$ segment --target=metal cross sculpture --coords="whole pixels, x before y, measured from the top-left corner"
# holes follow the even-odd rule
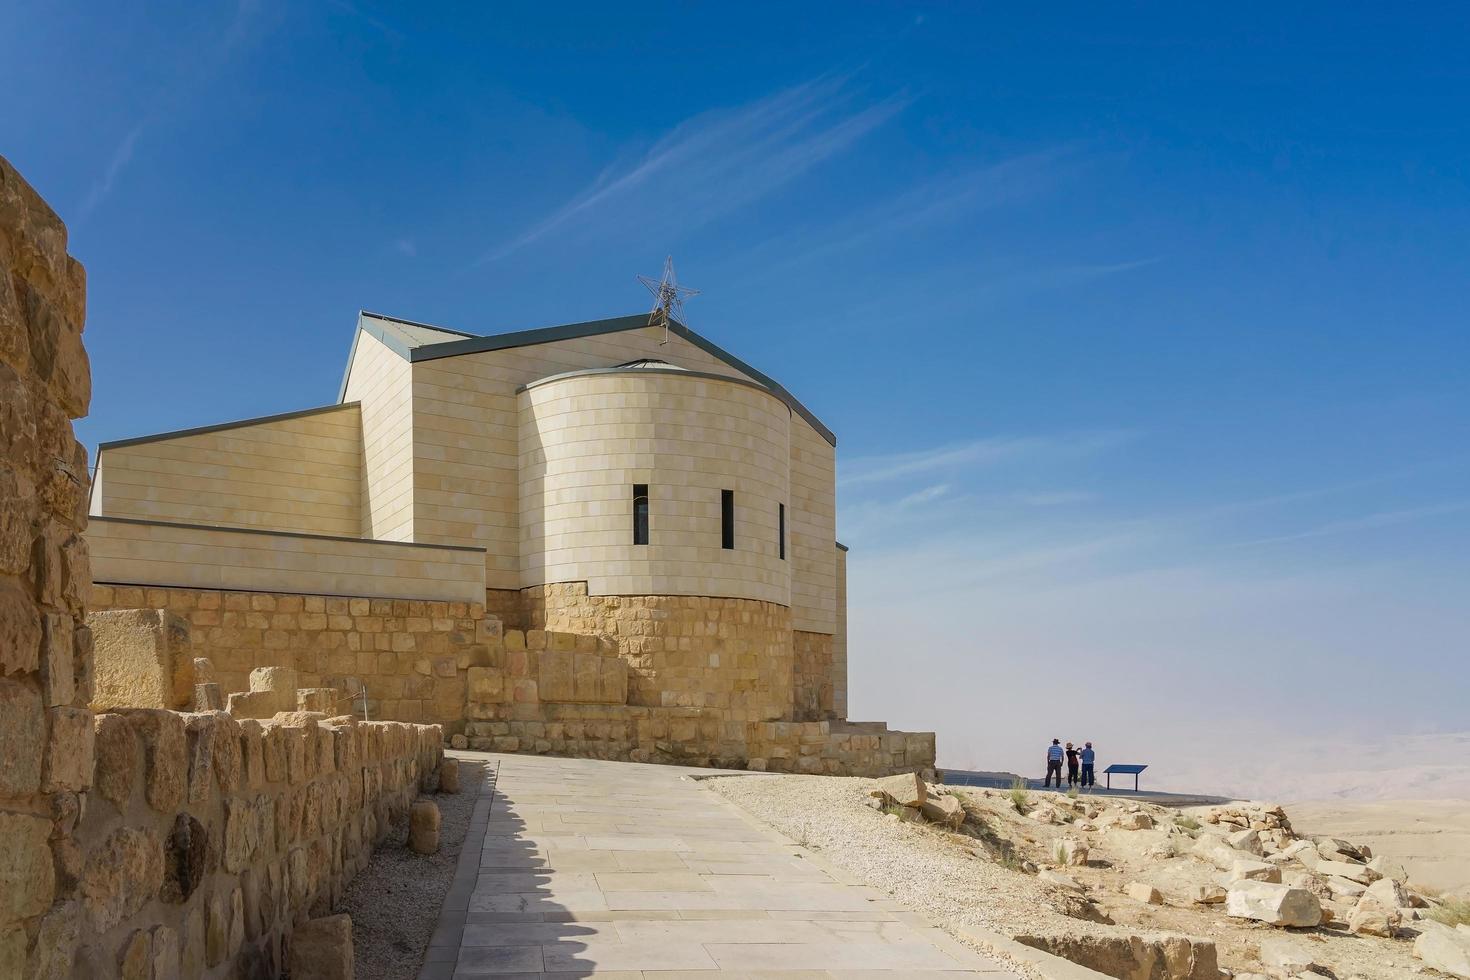
[[[670,319],[676,319],[683,324],[683,305],[686,299],[699,294],[699,290],[679,285],[676,280],[672,256],[668,256],[664,266],[662,278],[658,280],[642,275],[637,276],[638,281],[647,287],[656,299],[650,315],[649,326],[662,325],[665,329],[665,337],[660,343],[667,343]]]

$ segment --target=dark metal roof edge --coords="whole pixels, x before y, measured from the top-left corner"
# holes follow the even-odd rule
[[[467,552],[485,553],[486,549],[481,547],[445,545],[420,542],[410,542],[284,531],[254,528],[245,528],[106,516],[91,516],[89,522],[108,522],[144,526],[151,526],[237,533],[366,544],[377,544]]]
[[[359,402],[345,402],[290,412],[185,429],[164,432],[126,439],[99,443],[97,465],[100,465],[100,455],[103,451],[169,439],[204,434],[252,425],[289,420],[358,406]]]
[[[451,334],[464,338],[475,338],[479,336],[465,331],[389,315],[366,310],[359,310],[359,317],[370,317],[391,322],[433,330]]]
[[[789,412],[793,409],[788,400],[767,386],[751,379],[684,369],[608,367],[579,369],[545,377],[520,386],[516,390],[516,394],[550,383],[577,377],[605,375],[653,375],[678,379],[689,378],[730,383],[752,388],[777,399],[787,406]]]
[[[834,542],[837,548],[844,552],[849,552],[850,548],[839,541],[840,542]]]
[[[467,354],[487,352],[617,332],[648,326],[647,314],[635,315],[553,326],[426,345],[414,349],[411,359],[417,362]]]
[[[414,347],[406,356],[413,362],[534,345],[562,340],[620,332],[648,326],[648,314],[627,316],[556,326]],[[670,320],[669,329],[682,338],[754,379],[778,395],[834,447],[837,443],[836,435],[783,386],[774,380],[677,321]]]

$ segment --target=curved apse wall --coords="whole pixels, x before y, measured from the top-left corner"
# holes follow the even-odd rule
[[[619,368],[575,372],[534,382],[518,393],[520,462],[520,516],[523,588],[557,582],[586,581],[590,595],[675,595],[741,598],[790,605],[790,561],[779,558],[778,505],[789,503],[790,410],[778,397],[754,383],[667,368]],[[649,485],[650,544],[633,545],[632,486]],[[734,550],[721,548],[721,492],[724,488],[735,491]]]

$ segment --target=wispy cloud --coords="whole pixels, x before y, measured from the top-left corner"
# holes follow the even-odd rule
[[[113,152],[103,173],[93,184],[79,207],[78,219],[85,219],[107,197],[120,173],[132,161],[137,142],[143,131],[141,123],[132,128],[123,138]]]
[[[1077,169],[1075,147],[1068,145],[1022,154],[950,174],[936,175],[916,182],[897,194],[830,224],[781,236],[753,249],[751,254],[778,252],[791,256],[792,262],[808,262],[871,243],[901,241],[922,229],[972,218],[978,213],[1030,200],[1063,180],[1066,172]]]
[[[847,487],[877,483],[955,468],[992,465],[1016,460],[1041,458],[1066,459],[1085,457],[1117,447],[1134,438],[1134,433],[1120,430],[1052,436],[991,437],[906,453],[859,458],[844,465],[838,483]]]
[[[637,214],[656,197],[662,206],[677,216],[682,227],[702,223],[765,196],[842,151],[899,113],[908,103],[906,96],[894,95],[863,105],[846,78],[824,78],[804,83],[733,110],[701,113],[682,123],[658,141],[632,165],[607,169],[589,186],[525,232],[481,256],[480,263],[498,260],[555,232],[573,221],[627,217]]]
[[[92,184],[78,208],[77,223],[84,221],[105,201],[133,159],[141,136],[184,105],[190,95],[198,91],[207,79],[214,74],[249,40],[253,22],[259,11],[259,0],[238,0],[231,18],[215,43],[196,44],[189,47],[181,59],[171,82],[146,103],[138,119],[128,130],[110,156],[101,176]]]
[[[1298,532],[1259,538],[1233,544],[1236,548],[1254,547],[1321,537],[1398,525],[1470,510],[1470,501],[1460,501],[1428,506],[1382,511],[1333,522]]]

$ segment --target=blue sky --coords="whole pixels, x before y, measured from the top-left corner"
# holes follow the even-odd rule
[[[478,10],[259,0],[243,4],[23,5],[0,39],[1,115],[2,150],[61,212],[89,274],[94,413],[77,427],[85,443],[332,402],[359,307],[486,333],[636,312],[647,302],[634,274],[656,274],[667,252],[700,295],[687,307],[691,325],[782,380],[840,435],[840,536],[853,546],[853,713],[941,730],[942,761],[1022,766],[1049,731],[1013,703],[1050,690],[1069,730],[1186,770],[1195,753],[1162,736],[1203,719],[1228,732],[1348,732],[1368,705],[1396,732],[1464,728],[1470,606],[1470,432],[1466,284],[1470,279],[1470,78],[1465,7],[1237,5],[1224,13],[1126,5],[1017,12],[977,5],[485,5]]]

